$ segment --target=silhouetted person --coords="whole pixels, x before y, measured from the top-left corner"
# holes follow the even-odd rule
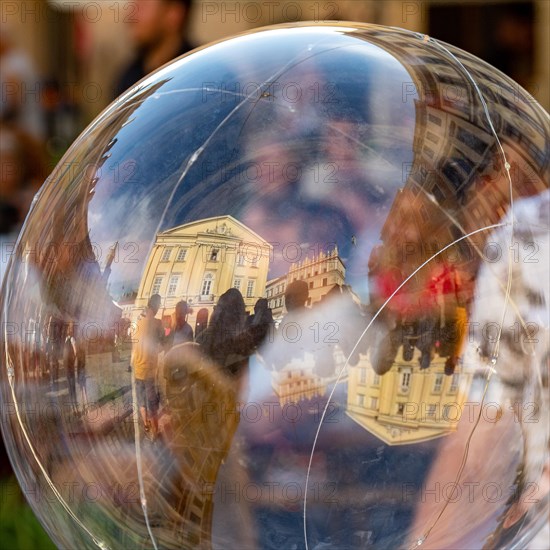
[[[208,357],[213,360],[227,373],[234,376],[239,376],[247,369],[249,356],[254,352],[257,345],[251,331],[246,328],[247,317],[244,300],[240,292],[236,288],[231,288],[221,295],[212,315],[208,328],[196,338],[201,347],[201,351]]]
[[[63,350],[63,365],[66,375],[69,394],[69,399],[73,412],[77,412],[77,402],[75,376],[75,370],[77,359],[77,351],[76,340],[74,336],[74,325],[71,321],[68,326],[67,334],[64,341]]]
[[[86,348],[82,331],[78,331],[76,338],[76,380],[80,391],[80,395],[83,409],[86,409],[88,403],[88,399],[86,385]]]
[[[193,342],[194,338],[193,330],[187,321],[187,316],[190,312],[190,309],[186,301],[181,301],[176,304],[175,311],[175,322],[171,336],[172,340],[171,344],[174,346],[189,342]]]
[[[273,344],[263,351],[264,359],[268,367],[278,370],[282,369],[293,359],[303,359],[305,351],[310,351],[309,333],[303,330],[303,319],[309,309],[305,308],[309,297],[308,285],[305,281],[297,280],[287,285],[285,292],[285,305],[287,312],[278,326]]]
[[[173,59],[187,52],[193,48],[186,38],[186,28],[193,0],[135,0],[136,11],[131,20],[129,27],[131,36],[137,48],[137,56],[124,70],[115,87],[115,97],[117,97],[148,74]]]
[[[297,280],[288,285],[285,292],[285,305],[288,312],[294,311],[305,307],[307,301],[309,296],[308,284],[305,281]]]
[[[254,314],[247,318],[247,326],[255,341],[256,346],[258,346],[264,341],[273,325],[273,318],[271,309],[268,306],[268,301],[264,298],[259,298],[254,307]]]
[[[46,343],[46,360],[48,367],[50,378],[50,383],[52,391],[57,391],[58,387],[59,365],[59,360],[62,358],[63,338],[62,332],[59,324],[55,319],[50,318],[47,326]]]

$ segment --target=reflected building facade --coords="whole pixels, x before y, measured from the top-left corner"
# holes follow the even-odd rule
[[[206,327],[219,297],[230,288],[236,288],[243,296],[247,310],[251,314],[257,300],[264,296],[272,246],[256,233],[231,216],[221,216],[192,222],[170,229],[158,234],[144,269],[131,319],[134,323],[144,309],[150,296],[158,293],[162,298],[160,313],[167,328],[170,324],[177,302],[185,300],[192,310],[188,317],[188,322],[197,333]]]
[[[372,368],[368,359],[363,357],[357,366],[351,367],[348,381],[347,414],[362,427],[389,445],[395,445],[420,442],[446,435],[455,430],[460,419],[472,380],[473,372],[460,368],[460,372],[449,376],[445,376],[445,361],[441,358],[434,359],[427,370],[418,370],[418,350],[411,361],[405,361],[399,355],[389,371],[382,376],[377,375]]]
[[[42,362],[49,363],[50,377],[57,369],[60,349],[69,321],[80,327],[86,341],[86,353],[93,353],[111,345],[117,325],[121,317],[121,309],[113,302],[108,286],[116,243],[108,256],[103,270],[100,265],[101,250],[94,246],[90,237],[88,212],[107,162],[118,139],[106,131],[93,136],[93,154],[85,148],[69,163],[60,163],[46,180],[32,211],[34,216],[45,221],[40,232],[31,235],[23,231],[16,259],[18,272],[24,281],[21,290],[29,297],[29,311],[17,311],[18,321],[31,337]],[[125,109],[112,116],[108,126],[115,128],[127,124],[140,104],[163,84],[159,82],[146,89],[138,90],[134,102]],[[56,198],[50,182],[56,182],[56,190],[70,185],[71,191],[55,209],[50,208]],[[33,373],[34,367],[29,365],[29,371]]]
[[[273,372],[271,376],[271,384],[273,389],[278,397],[281,406],[291,403],[297,403],[303,400],[311,400],[325,395],[327,388],[327,380],[315,373],[312,367],[304,364],[300,364],[300,368],[292,368],[279,371]]]
[[[275,320],[281,319],[285,310],[284,295],[287,285],[298,280],[304,280],[308,285],[308,299],[306,305],[310,306],[318,302],[336,285],[342,286],[345,282],[345,266],[339,255],[337,246],[329,250],[316,253],[300,262],[292,263],[287,274],[267,282],[265,296],[272,311]]]
[[[482,232],[451,245],[465,235],[503,220],[515,196],[535,196],[547,188],[548,155],[545,151],[546,125],[535,105],[526,101],[520,92],[488,72],[482,62],[467,56],[469,70],[448,62],[451,54],[434,43],[432,53],[427,55],[424,43],[397,39],[390,44],[378,41],[374,31],[371,41],[406,63],[412,81],[403,83],[403,101],[414,101],[416,118],[414,156],[411,164],[403,167],[403,186],[397,193],[380,233],[381,244],[373,248],[369,260],[369,285],[372,303],[378,308],[395,291],[386,309],[398,328],[392,332],[402,337],[410,329],[413,342],[423,337],[420,327],[431,334],[431,360],[419,368],[421,357],[419,350],[405,360],[400,346],[389,370],[379,377],[372,368],[369,357],[350,369],[347,412],[352,419],[389,445],[419,442],[439,437],[455,430],[461,416],[476,366],[461,358],[476,274],[480,264],[487,259],[486,242],[488,233]],[[492,113],[490,122],[483,107],[484,101],[491,104]],[[501,144],[509,164],[509,177],[502,157]],[[421,266],[399,292],[396,288]],[[444,343],[445,330],[454,336]],[[463,54],[456,53],[459,62]]]
[[[403,167],[403,191],[396,196],[387,219],[395,226],[395,220],[413,219],[417,227],[427,226],[433,231],[417,232],[421,238],[416,242],[401,243],[401,253],[414,252],[423,261],[447,244],[479,228],[496,223],[503,217],[512,199],[509,188],[513,185],[515,196],[532,196],[543,192],[547,186],[548,157],[546,145],[547,121],[542,118],[535,101],[528,102],[518,86],[513,87],[486,70],[485,63],[461,51],[454,54],[459,61],[467,62],[469,70],[451,62],[451,54],[446,52],[441,45],[433,44],[431,53],[427,54],[423,41],[414,42],[398,37],[390,44],[383,40],[383,33],[374,31],[368,39],[406,64],[412,81],[402,83],[402,100],[414,102],[416,119],[414,157],[411,165]],[[483,247],[487,234],[481,233],[462,244],[457,252],[465,261],[472,260],[477,266],[475,247]],[[400,232],[406,242],[407,232],[393,231],[387,222],[382,230],[381,239],[386,245],[389,238],[396,239]],[[501,150],[493,133],[497,134],[509,162],[511,183],[507,177]],[[485,113],[484,104],[491,104],[491,120]],[[449,212],[446,217],[441,216],[442,210]]]

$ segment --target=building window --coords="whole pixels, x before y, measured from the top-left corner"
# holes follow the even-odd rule
[[[187,249],[185,248],[180,248],[176,259],[177,262],[181,262],[185,260],[187,252]]]
[[[251,266],[253,267],[257,267],[258,265],[258,259],[259,258],[255,257],[251,260]]]
[[[422,218],[424,222],[428,222],[430,220],[430,216],[426,207],[424,206],[426,205],[422,205],[420,208],[420,213]]]
[[[250,279],[247,283],[246,297],[248,298],[252,298],[254,294],[254,287],[255,281]]]
[[[453,374],[452,376],[451,383],[449,389],[450,392],[456,392],[458,387],[459,374]]]
[[[313,281],[312,281],[310,282],[309,283],[309,289],[313,289]]]
[[[435,378],[433,390],[434,393],[438,393],[442,391],[441,390],[443,382],[443,375],[441,374],[437,374]]]
[[[457,139],[459,140],[479,155],[483,154],[487,147],[487,143],[477,137],[477,136],[463,128],[459,127],[456,134]]]
[[[243,266],[245,262],[245,258],[243,254],[239,254],[237,258],[237,265],[242,266]]]
[[[445,175],[447,180],[452,186],[455,190],[460,188],[464,182],[464,177],[457,168],[455,164],[449,162],[443,167],[442,171],[443,175]]]
[[[165,248],[163,251],[161,259],[162,262],[167,262],[170,260],[171,252],[171,248]]]
[[[168,296],[175,296],[179,281],[179,275],[172,275],[169,282],[168,291]]]
[[[158,294],[160,293],[160,289],[162,284],[163,277],[162,276],[159,276],[155,277],[151,291],[151,295]]]
[[[373,385],[378,386],[380,383],[380,375],[376,374],[375,373],[373,380]]]
[[[234,280],[233,287],[236,289],[240,291],[241,288],[241,284],[242,280],[243,279],[237,278]]]
[[[202,296],[206,296],[211,294],[213,278],[213,276],[211,273],[207,273],[204,278],[203,281],[201,290],[201,294]]]
[[[328,278],[323,278],[322,282],[322,286],[327,286],[328,284]]]
[[[358,394],[357,397],[357,404],[360,406],[364,406],[364,402],[365,396],[362,394]]]
[[[375,410],[378,409],[378,398],[374,397],[371,397],[370,404],[370,408]]]
[[[432,189],[432,192],[438,202],[441,202],[445,200],[446,194],[443,189],[440,185],[436,184]]]
[[[409,370],[405,370],[402,372],[401,383],[401,391],[404,392],[408,391],[410,387],[411,377],[411,371]]]
[[[360,376],[360,378],[359,382],[362,384],[366,384],[366,379],[367,369],[365,368],[360,368],[359,372]]]
[[[457,410],[457,404],[445,404],[443,408],[442,419],[448,422],[455,422],[459,420],[459,413]]]
[[[212,249],[210,256],[210,261],[216,261],[218,260],[219,250],[220,249]]]
[[[200,525],[201,521],[202,521],[202,517],[198,515],[193,512],[190,513],[190,518],[192,522],[198,525]]]
[[[435,416],[436,412],[436,404],[429,404],[427,408],[427,416],[432,418]]]
[[[439,141],[437,136],[433,133],[429,131],[427,131],[426,135],[426,139],[432,142],[433,143],[437,144],[438,142]]]

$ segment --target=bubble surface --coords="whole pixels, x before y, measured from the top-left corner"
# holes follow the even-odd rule
[[[11,257],[2,292],[1,427],[15,471],[30,504],[56,544],[69,548],[515,548],[524,546],[548,515],[549,207],[549,115],[516,83],[474,56],[426,36],[392,28],[352,23],[288,25],[262,29],[201,48],[161,68],[120,97],[86,129],[54,170],[37,197]]]

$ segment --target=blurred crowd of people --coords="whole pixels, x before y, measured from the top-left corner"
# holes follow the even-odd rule
[[[0,116],[0,237],[14,241],[31,205],[33,198],[48,175],[71,143],[84,127],[85,122],[73,90],[56,79],[38,73],[30,56],[17,45],[12,32],[5,22],[0,28],[0,87],[1,91]],[[127,67],[122,68],[119,76],[112,84],[111,98],[114,99],[146,75],[172,59],[192,49],[186,31],[193,0],[137,0],[134,12],[127,24],[135,55]]]
[[[159,355],[163,352],[182,357],[182,364],[186,362],[185,356],[190,344],[196,343],[204,356],[220,367],[223,374],[242,383],[242,377],[246,374],[249,358],[262,343],[273,326],[273,318],[266,299],[260,298],[255,305],[254,314],[250,315],[246,312],[245,303],[242,295],[238,289],[230,288],[221,295],[216,305],[208,326],[195,334],[186,319],[191,310],[186,301],[181,301],[176,305],[172,327],[168,330],[164,329],[161,320],[156,318],[162,300],[160,295],[155,294],[150,297],[146,308],[139,318],[132,351],[131,365],[135,376],[137,400],[146,433],[154,440],[158,432],[158,413],[160,401],[159,382]],[[165,372],[165,377],[169,377],[171,373]]]
[[[44,146],[45,130],[44,108],[37,94],[29,100],[29,96],[25,95],[25,90],[40,90],[39,80],[28,57],[21,51],[15,47],[5,28],[0,34],[0,61],[2,68],[0,75],[1,94],[0,113],[0,235],[11,234],[19,228],[29,208],[32,198],[44,180],[46,173],[46,167]]]

